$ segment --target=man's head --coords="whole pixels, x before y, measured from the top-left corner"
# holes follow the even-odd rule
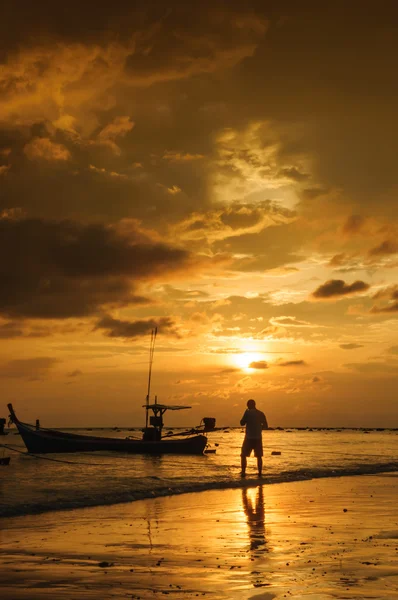
[[[256,407],[256,403],[254,399],[249,399],[247,402],[247,407],[250,409],[252,409]]]

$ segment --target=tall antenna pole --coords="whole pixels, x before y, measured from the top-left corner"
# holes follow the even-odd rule
[[[146,429],[148,426],[148,409],[150,396],[150,392],[151,378],[153,358],[154,354],[154,350],[157,332],[157,327],[155,327],[155,329],[151,331],[150,351],[149,356],[149,366],[148,383],[148,387],[146,399],[146,407],[147,405],[146,414]]]

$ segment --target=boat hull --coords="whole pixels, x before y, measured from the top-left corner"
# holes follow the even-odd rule
[[[208,441],[205,435],[200,434],[178,439],[163,439],[156,441],[148,441],[125,438],[110,438],[80,435],[48,429],[36,429],[32,426],[21,422],[17,419],[13,410],[9,406],[15,423],[29,453],[36,454],[59,453],[67,453],[107,451],[136,454],[143,454],[156,455],[167,454],[198,455],[203,454]]]

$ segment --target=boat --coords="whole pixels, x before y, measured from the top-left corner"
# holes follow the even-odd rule
[[[204,423],[197,428],[185,433],[181,432],[177,438],[170,435],[161,436],[161,426],[154,426],[146,428],[142,439],[128,437],[124,438],[113,438],[74,434],[52,429],[42,428],[38,429],[33,425],[22,422],[17,418],[12,404],[7,404],[11,420],[16,426],[29,453],[38,454],[107,451],[115,451],[124,453],[157,455],[166,454],[198,455],[204,454],[208,441],[205,433],[210,430],[206,424],[209,420],[203,419]],[[154,416],[159,420],[166,410],[179,410],[187,407],[160,404],[148,405],[148,410],[153,410]]]
[[[150,392],[151,374],[156,333],[156,329],[152,332],[151,341],[148,386],[145,408],[146,412],[146,422],[142,438],[134,438],[130,436],[125,438],[105,437],[75,434],[41,427],[38,419],[34,425],[21,422],[16,415],[12,404],[7,405],[10,412],[10,419],[16,426],[29,453],[35,454],[107,451],[115,451],[125,453],[159,455],[165,454],[198,455],[207,453],[206,448],[208,444],[206,433],[215,429],[216,420],[212,418],[203,418],[199,426],[184,432],[174,433],[169,432],[163,435],[163,416],[166,411],[174,411],[192,408],[190,406],[158,404],[156,395],[154,403],[150,403]]]

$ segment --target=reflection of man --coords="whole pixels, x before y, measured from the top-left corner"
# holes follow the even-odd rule
[[[265,526],[264,521],[265,515],[264,506],[263,487],[259,486],[256,490],[255,505],[251,494],[255,490],[242,489],[242,502],[244,510],[249,528],[250,550],[266,551],[266,548],[261,548],[266,545],[265,532]]]
[[[247,403],[247,408],[240,422],[241,426],[246,426],[246,431],[241,450],[241,475],[245,476],[246,472],[247,460],[253,450],[257,460],[258,473],[259,477],[262,475],[262,458],[263,454],[262,437],[262,430],[268,428],[268,425],[266,417],[264,413],[256,408],[256,402],[251,398]]]

